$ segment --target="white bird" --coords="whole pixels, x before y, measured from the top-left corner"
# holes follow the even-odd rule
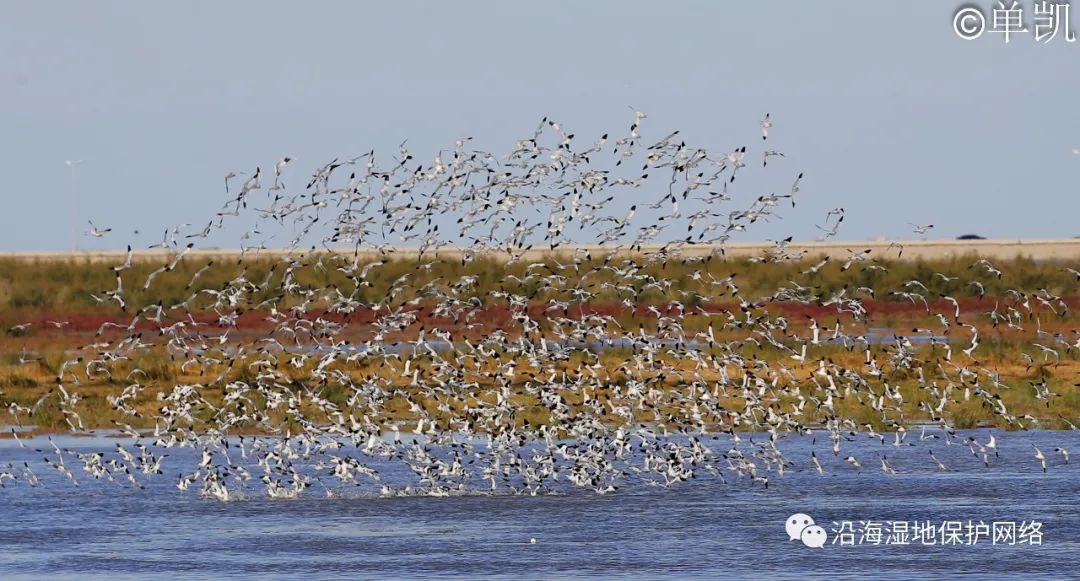
[[[91,229],[87,233],[91,236],[101,238],[113,230],[109,228],[100,229],[93,224],[93,222],[88,220],[89,225],[90,223]]]
[[[229,187],[229,183],[231,179],[244,175],[244,172],[230,172],[226,174],[224,179],[225,183],[226,193],[230,193]]]
[[[275,164],[275,175],[279,176],[287,164],[294,160],[287,156],[285,156]]]
[[[260,168],[257,167],[253,175],[243,184],[241,192],[241,197],[253,191],[258,190],[261,186],[259,181],[260,173]]]
[[[887,459],[883,454],[880,459],[882,471],[887,475],[894,475],[898,472],[888,464]]]
[[[1054,451],[1062,456],[1065,464],[1069,464],[1069,454],[1068,450],[1062,447],[1056,447]]]
[[[951,469],[942,462],[934,455],[932,450],[928,450],[929,454],[931,458],[936,464],[941,471],[951,471]]]

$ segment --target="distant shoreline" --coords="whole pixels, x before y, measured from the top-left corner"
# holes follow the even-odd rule
[[[967,255],[976,255],[987,258],[1008,259],[1026,257],[1036,260],[1070,260],[1080,258],[1080,238],[1068,239],[1022,239],[944,240],[791,242],[784,247],[789,255],[803,254],[807,257],[827,256],[837,259],[847,258],[851,251],[860,252],[870,250],[873,257],[904,260],[937,259]],[[0,259],[40,261],[83,261],[100,262],[123,261],[127,254],[125,250],[31,251],[0,252]],[[550,255],[563,256],[586,250],[600,256],[615,249],[624,254],[654,253],[663,249],[664,244],[643,245],[640,251],[632,251],[628,246],[584,245],[561,246],[553,251],[544,246],[537,246],[525,252],[521,259],[536,260]],[[243,256],[275,259],[291,255],[304,255],[312,251],[304,249],[285,249],[249,250],[214,248],[194,248],[186,255],[191,258],[210,258],[237,259]],[[723,247],[723,255],[732,259],[758,256],[777,247],[772,243],[729,243]],[[467,251],[482,257],[497,259],[509,257],[506,251],[476,250],[454,246],[424,253],[434,258],[460,259]],[[684,256],[705,256],[719,252],[720,247],[711,245],[685,245],[677,250]],[[173,249],[135,250],[132,257],[137,260],[159,260],[175,255]],[[417,247],[398,247],[384,252],[391,259],[411,259],[417,256]],[[357,253],[362,257],[375,257],[381,254],[379,250],[365,247]],[[348,246],[329,250],[337,254],[351,255],[356,251]],[[314,252],[327,252],[324,248]]]

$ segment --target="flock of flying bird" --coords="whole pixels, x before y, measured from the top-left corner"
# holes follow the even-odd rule
[[[168,228],[157,247],[173,249],[173,256],[145,279],[130,280],[133,255],[111,268],[117,285],[94,296],[98,302],[129,311],[128,289],[153,290],[157,277],[173,272],[195,246],[234,219],[254,217],[256,226],[244,233],[244,253],[262,254],[276,231],[288,231],[290,251],[263,278],[249,278],[247,269],[221,286],[200,284],[208,263],[185,285],[191,295],[173,305],[160,302],[130,313],[130,323],[105,323],[93,343],[61,366],[56,385],[33,406],[7,405],[17,425],[46,405],[56,405],[73,432],[84,432],[79,385],[113,373],[145,351],[164,350],[200,381],[150,389],[149,373],[137,368],[121,375],[130,385],[107,401],[122,417],[152,420],[153,430],[140,431],[121,421],[115,449],[88,451],[51,444],[38,450],[47,470],[79,486],[89,480],[141,488],[153,477],[173,479],[177,488],[225,501],[254,493],[289,499],[310,489],[330,496],[362,491],[391,496],[478,493],[543,494],[584,488],[604,495],[628,484],[669,486],[701,477],[763,485],[784,472],[877,469],[898,473],[886,451],[910,445],[905,417],[915,407],[889,375],[901,369],[916,374],[923,397],[916,408],[932,420],[914,439],[967,447],[977,462],[993,467],[999,441],[960,435],[943,412],[951,402],[975,399],[1010,425],[1027,428],[1038,419],[1012,413],[1000,397],[1001,375],[977,362],[978,329],[959,307],[936,315],[950,335],[925,347],[939,351],[936,378],[925,377],[917,345],[902,336],[875,346],[871,338],[811,321],[805,334],[763,306],[774,301],[824,306],[862,322],[869,289],[844,289],[828,294],[791,282],[767,297],[746,297],[735,277],[717,278],[705,268],[731,237],[797,203],[802,173],[791,176],[779,192],[754,196],[741,208],[724,210],[742,173],[785,154],[767,148],[755,159],[745,146],[717,154],[687,144],[676,131],[651,144],[642,139],[644,114],[637,111],[627,133],[585,143],[548,118],[504,156],[468,148],[469,137],[422,163],[402,144],[386,164],[373,151],[321,165],[296,193],[287,186],[295,160],[284,156],[272,169],[225,176],[226,204],[202,229]],[[497,291],[478,293],[478,275],[445,276],[445,255],[465,266],[483,256],[499,256],[499,264],[524,266],[524,276],[498,276]],[[1016,302],[993,312],[994,325],[1026,325],[1035,303],[1066,310],[1059,296],[1017,292]],[[388,253],[396,245],[415,248],[415,267],[390,281],[385,295],[366,302],[359,297],[394,264]],[[0,486],[40,484],[40,468],[28,462],[0,467]],[[792,432],[829,445],[803,458],[788,458],[777,443]],[[587,305],[604,293],[642,319],[632,327]],[[845,367],[815,353],[835,345],[866,354],[865,365]],[[872,411],[893,434],[888,436],[842,412],[842,400]],[[251,337],[237,327],[241,312],[260,312],[273,330]],[[1056,334],[1038,344],[1046,358],[1080,347],[1080,340]],[[926,284],[915,280],[894,291],[894,298],[928,306]],[[305,282],[304,271],[339,271],[348,284],[319,287]],[[868,437],[881,443],[877,458],[859,458],[844,445]],[[841,269],[884,269],[866,252],[852,251]],[[673,260],[698,267],[683,281],[655,275]],[[1002,275],[988,260],[973,264],[971,286]],[[1068,463],[1068,451],[1059,447],[1050,455],[1034,449],[1037,467]],[[801,260],[778,240],[761,262]],[[835,235],[845,212],[837,207],[819,227],[827,238]],[[508,323],[495,327],[482,316],[495,307],[510,312]],[[926,469],[952,470],[931,448]],[[702,307],[722,299],[739,305],[730,311]],[[1056,395],[1044,384],[1035,389],[1048,406]],[[702,244],[713,252],[692,257],[683,250]],[[759,125],[766,144],[773,123],[768,115]],[[676,298],[648,305],[648,292]],[[155,400],[154,417],[144,418],[146,399]],[[350,322],[356,313],[370,313],[369,323]],[[552,254],[530,263],[537,248]],[[803,273],[815,277],[827,259]],[[93,237],[111,232],[91,224]]]

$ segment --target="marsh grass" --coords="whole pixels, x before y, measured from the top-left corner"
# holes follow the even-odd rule
[[[702,262],[674,258],[652,263],[645,257],[616,257],[607,262],[600,256],[570,264],[570,268],[558,269],[556,258],[545,259],[545,267],[532,270],[544,276],[556,272],[569,277],[568,289],[578,285],[580,274],[605,265],[620,268],[635,265],[640,281],[664,279],[674,282],[669,293],[647,290],[638,297],[639,302],[674,300],[684,298],[678,291],[698,291],[702,285],[690,278],[697,271],[721,279],[733,274],[743,296],[753,299],[770,296],[779,288],[790,286],[792,282],[813,288],[819,296],[844,288],[870,287],[883,299],[906,282],[917,279],[928,287],[928,298],[943,295],[966,297],[977,292],[969,281],[980,280],[989,296],[1003,296],[1008,289],[1045,290],[1057,296],[1076,296],[1080,290],[1075,276],[1065,272],[1064,266],[1080,267],[1080,259],[1070,263],[1036,261],[1021,257],[993,264],[1004,273],[1001,279],[988,275],[980,266],[974,266],[976,254],[931,261],[878,260],[887,271],[871,271],[855,266],[843,272],[839,260],[831,261],[816,275],[803,273],[813,260],[782,262],[754,262],[744,259],[713,258]],[[73,259],[68,261],[0,258],[0,312],[34,310],[64,313],[91,310],[113,314],[122,312],[116,302],[99,303],[92,296],[117,288],[111,264]],[[176,305],[202,289],[220,289],[238,276],[259,284],[269,280],[269,289],[279,287],[285,269],[278,260],[255,257],[241,261],[197,259],[183,260],[172,270],[158,275],[148,290],[143,285],[150,273],[164,264],[153,261],[136,261],[122,276],[129,313],[152,304]],[[449,281],[465,276],[476,277],[476,284],[464,290],[463,296],[489,297],[492,291],[507,291],[531,296],[542,302],[561,293],[536,278],[522,285],[514,279],[524,279],[528,265],[522,262],[511,264],[483,256],[464,265],[456,261],[438,259],[422,270],[417,260],[395,259],[372,271],[365,285],[357,288],[357,300],[370,303],[386,297],[392,283],[407,273],[413,281],[399,297],[408,301],[422,285],[438,278]],[[352,258],[340,255],[324,256],[314,254],[299,261],[292,274],[303,287],[319,289],[337,288],[352,290],[355,285],[339,267],[351,266]],[[583,286],[595,293],[595,300],[619,300],[617,293],[602,286],[620,279],[611,269],[593,272]],[[263,290],[249,297],[253,305],[273,296],[272,290]],[[191,289],[187,286],[196,272],[212,263]],[[211,302],[205,295],[191,304],[194,309]],[[935,274],[941,273],[958,279],[947,281]]]
[[[184,260],[144,290],[143,281],[161,263],[137,262],[122,274],[128,308],[93,298],[117,286],[110,264],[72,260],[67,262],[0,259],[0,403],[31,407],[56,386],[59,371],[78,349],[97,339],[92,332],[55,331],[40,322],[46,319],[90,315],[125,321],[148,304],[176,305],[189,300],[187,310],[198,313],[214,307],[211,294],[198,291],[224,288],[240,275],[257,286],[268,280],[267,288],[250,293],[238,308],[248,310],[269,299],[280,311],[300,302],[296,295],[279,295],[285,268],[276,260],[215,261],[190,289],[189,281],[209,260]],[[843,288],[873,288],[881,312],[858,324],[845,313],[818,314],[823,325],[841,319],[849,335],[877,326],[898,331],[937,324],[933,314],[889,295],[911,279],[924,282],[930,302],[945,294],[974,302],[972,279],[982,282],[988,296],[1002,299],[1009,289],[1044,290],[1074,303],[1080,291],[1075,277],[1062,270],[1066,264],[1018,258],[993,264],[1005,273],[1000,280],[984,273],[973,255],[933,261],[880,261],[887,271],[841,270],[841,261],[831,261],[816,276],[803,273],[814,259],[776,264],[718,258],[702,261],[613,258],[606,266],[633,270],[637,305],[681,302],[684,306],[719,305],[740,316],[739,297],[756,303],[745,311],[758,316],[785,317],[791,332],[806,333],[807,318],[796,306],[766,301],[779,287],[805,286],[817,297],[826,297]],[[441,259],[422,269],[415,260],[395,260],[373,270],[360,287],[341,270],[353,262],[347,256],[313,257],[297,263],[292,276],[304,289],[342,289],[364,304],[387,303],[393,281],[408,274],[411,282],[392,296],[395,304],[417,298],[418,289],[433,280],[444,286],[464,276],[475,276],[476,284],[460,288],[460,298],[477,297],[486,306],[500,304],[491,297],[496,290],[530,296],[530,304],[541,309],[552,299],[567,299],[566,289],[581,285],[594,295],[590,303],[618,305],[627,296],[605,285],[626,282],[610,268],[599,268],[583,282],[578,274],[606,265],[601,255],[560,269],[553,258],[536,267],[481,258],[467,264]],[[1059,427],[1080,417],[1080,397],[1074,382],[1080,367],[1080,349],[1060,349],[1060,361],[1046,360],[1031,347],[1033,328],[1067,335],[1080,326],[1071,308],[1061,317],[1036,304],[1040,319],[1024,321],[1025,331],[991,326],[985,312],[994,306],[986,299],[963,316],[979,327],[981,342],[971,365],[994,367],[1009,387],[993,389],[1014,415],[1039,417],[1041,425]],[[111,365],[107,374],[82,375],[78,386],[65,379],[65,388],[84,396],[79,409],[88,427],[104,428],[122,421],[145,429],[162,405],[157,396],[178,384],[198,384],[225,373],[227,382],[258,383],[258,374],[246,365],[186,368],[160,346]],[[391,377],[392,393],[376,398],[372,416],[384,421],[416,422],[413,405],[420,405],[437,421],[450,425],[439,404],[460,411],[466,402],[491,404],[498,398],[489,373],[506,368],[508,356],[484,362],[483,372],[467,371],[463,376],[479,386],[440,401],[422,396],[395,365],[333,366],[358,380]],[[637,353],[634,347],[612,347],[599,354],[576,352],[553,364],[558,372],[576,373],[583,365],[602,364],[597,373],[604,386],[592,395],[609,408],[626,400],[615,396],[634,379],[663,386],[664,391],[685,393],[696,379],[718,380],[715,369],[695,373],[684,360],[679,371],[659,379],[653,371],[622,368]],[[935,402],[926,385],[920,386],[914,369],[887,369],[881,379],[901,391],[904,402],[899,409],[878,413],[852,395],[836,398],[836,414],[881,431],[894,423],[933,420],[922,408]],[[790,366],[804,395],[824,398],[811,381],[820,359],[852,369],[863,369],[865,353],[830,343],[813,347],[813,362],[794,362],[795,344],[784,338],[791,349],[743,343],[734,354]],[[536,385],[541,381],[524,360],[516,360],[518,372],[513,378],[514,422],[542,425],[551,421],[549,410],[540,403]],[[355,393],[344,385],[322,385],[313,375],[313,363],[294,369],[282,361],[272,370],[288,380],[284,385],[297,394],[311,389],[343,409]],[[943,416],[956,427],[992,425],[1015,430],[976,398],[962,398],[963,387],[955,386]],[[718,313],[715,318],[693,314],[681,320],[688,338],[716,323],[718,341],[744,340],[749,334],[743,329],[719,329],[727,315]],[[922,345],[914,351],[926,380],[945,390],[944,349]],[[123,417],[106,400],[136,382],[146,387],[134,404],[144,417]],[[622,330],[609,329],[613,334],[640,329],[655,333],[657,318],[640,312],[611,310]],[[29,422],[48,430],[67,428],[55,398],[45,399]],[[740,297],[693,280],[703,275],[722,279],[734,274]],[[726,410],[742,413],[747,403],[736,388],[718,396]],[[1030,382],[1045,380],[1056,395],[1049,406],[1035,399]],[[830,415],[815,403],[807,403],[801,421],[823,423]],[[297,430],[295,417],[274,409],[269,421],[278,428]],[[575,411],[585,404],[581,389],[559,389],[559,393]],[[968,332],[953,327],[950,337],[956,359]],[[781,392],[772,403],[783,411],[793,410],[797,399]],[[895,345],[872,345],[870,357],[885,362]],[[561,291],[542,279],[554,272],[570,278]],[[205,397],[215,406],[224,401],[221,388],[205,388]],[[666,293],[645,285],[658,279],[673,281]],[[727,371],[732,384],[744,377],[747,370],[733,366]],[[32,317],[39,322],[23,331],[10,328]],[[421,356],[413,367],[427,373],[432,363]],[[716,427],[731,426],[730,418],[705,418]],[[634,421],[655,422],[651,414],[637,413]],[[683,415],[689,411],[668,406],[662,413]],[[724,355],[724,350],[699,347],[705,354]],[[259,431],[267,426],[251,422],[240,427]],[[544,320],[540,331],[550,335],[553,326]],[[209,410],[199,410],[200,422],[210,420]],[[521,284],[528,270],[540,276]],[[624,421],[605,411],[606,421]]]

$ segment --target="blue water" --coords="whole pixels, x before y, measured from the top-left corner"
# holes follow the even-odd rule
[[[618,492],[602,496],[580,490],[557,496],[484,496],[385,498],[365,495],[331,499],[314,492],[295,500],[271,500],[256,494],[226,504],[175,489],[175,470],[145,481],[147,489],[96,482],[77,469],[81,486],[77,489],[43,464],[33,447],[50,448],[40,437],[20,448],[11,440],[0,441],[0,467],[29,461],[43,481],[38,488],[8,480],[0,491],[0,579],[290,579],[495,578],[518,579],[592,578],[685,578],[846,579],[1037,578],[1054,579],[1074,576],[1080,563],[1080,474],[1075,461],[1068,465],[1052,450],[1060,445],[1080,452],[1080,432],[998,433],[1000,453],[988,468],[965,446],[934,440],[919,442],[916,430],[901,448],[861,436],[843,444],[842,456],[853,453],[864,465],[859,471],[833,455],[827,438],[783,437],[777,445],[792,463],[783,477],[769,472],[769,488],[727,472],[725,481],[705,476],[671,488],[628,485]],[[828,545],[816,550],[788,540],[783,523],[792,512],[807,512],[828,529],[834,520],[1041,521],[1044,535],[1040,546],[978,544],[974,546]],[[57,444],[81,451],[115,449],[115,438],[56,438]],[[1050,466],[1044,475],[1033,455],[1033,443],[1046,452]],[[706,442],[719,453],[732,447],[728,435]],[[880,452],[900,474],[888,477],[880,470]],[[928,457],[928,449],[955,471],[941,473]],[[821,477],[808,461],[813,448],[827,473]],[[988,430],[960,432],[986,442]],[[740,450],[752,449],[745,433]]]

